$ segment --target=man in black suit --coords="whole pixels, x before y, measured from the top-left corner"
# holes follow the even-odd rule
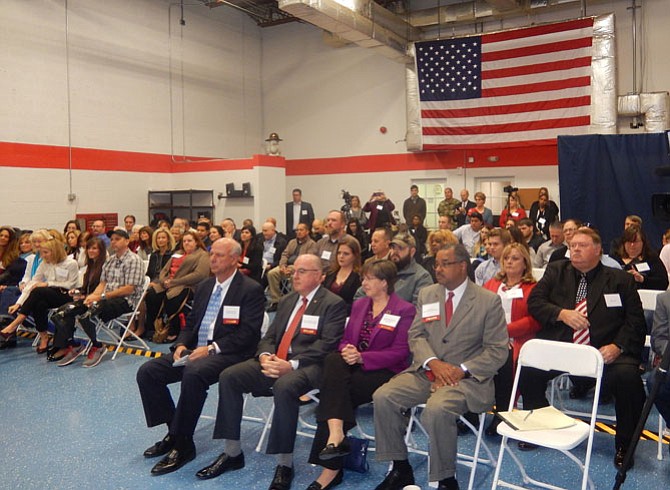
[[[310,203],[302,201],[302,194],[301,189],[295,188],[292,192],[293,201],[286,203],[286,235],[289,240],[295,237],[295,229],[299,223],[305,223],[311,227],[314,220],[314,212]]]
[[[469,199],[469,191],[466,189],[462,189],[460,192],[460,198],[461,203],[457,208],[455,216],[457,227],[463,226],[466,222],[469,210],[476,207],[476,203],[470,200]]]
[[[226,369],[219,377],[219,401],[214,438],[224,440],[224,452],[209,466],[199,471],[196,475],[202,479],[213,478],[228,470],[237,469],[244,467],[244,456],[241,450],[240,435],[244,393],[272,394],[274,398],[274,411],[267,449],[268,454],[276,454],[278,463],[270,490],[289,490],[293,477],[292,455],[295,441],[300,403],[299,397],[319,385],[323,361],[327,354],[335,350],[342,336],[346,317],[346,306],[342,299],[321,286],[323,277],[320,258],[309,253],[298,257],[294,265],[293,292],[280,300],[275,318],[257,349],[257,357]]]
[[[621,467],[645,400],[645,393],[639,370],[646,331],[644,313],[631,275],[619,270],[603,266],[600,261],[602,250],[600,237],[593,229],[581,228],[575,231],[570,242],[570,260],[556,261],[548,264],[544,276],[530,294],[528,300],[528,312],[541,323],[542,329],[537,333],[538,338],[564,342],[587,343],[599,349],[605,362],[602,386],[614,396],[617,421],[615,465]],[[521,372],[520,387],[525,409],[537,409],[548,405],[545,395],[547,382],[561,373],[547,372],[526,368]]]
[[[143,455],[148,458],[167,455],[150,470],[153,475],[160,475],[175,471],[195,457],[193,434],[207,396],[208,387],[217,382],[221,372],[227,367],[253,357],[258,343],[263,320],[265,299],[263,289],[257,282],[237,272],[237,264],[241,249],[240,245],[231,238],[222,238],[213,243],[210,254],[210,267],[214,276],[202,282],[196,290],[192,309],[184,328],[172,348],[174,353],[151,360],[140,367],[136,376],[148,427],[165,423],[168,427],[168,433],[165,438],[146,450]],[[181,392],[176,408],[167,385],[181,381]],[[174,367],[172,362],[183,361],[188,354],[188,360],[184,367]]]

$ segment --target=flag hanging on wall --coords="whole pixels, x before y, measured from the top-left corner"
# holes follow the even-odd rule
[[[577,20],[465,37],[415,43],[416,73],[421,113],[420,117],[423,150],[437,150],[459,148],[497,148],[555,144],[557,135],[587,134],[591,122],[593,17]]]

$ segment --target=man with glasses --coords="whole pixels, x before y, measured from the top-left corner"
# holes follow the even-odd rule
[[[430,438],[429,481],[438,481],[440,490],[458,490],[459,486],[455,477],[457,450],[457,421],[460,415],[470,411],[478,413],[491,409],[494,399],[493,377],[507,358],[509,341],[504,311],[498,296],[473,284],[468,278],[469,254],[462,244],[445,246],[436,253],[435,267],[438,284],[421,289],[417,304],[417,314],[409,332],[409,344],[413,360],[409,368],[378,389],[373,396],[377,460],[393,460],[393,468],[376,490],[399,490],[414,483],[413,471],[408,461],[404,435],[407,424],[406,412],[413,406],[425,403],[421,419]]]
[[[293,477],[293,454],[300,403],[299,397],[318,386],[320,381],[323,361],[327,354],[335,350],[343,334],[347,308],[342,299],[321,286],[323,278],[321,259],[317,255],[305,254],[299,256],[294,265],[293,292],[280,300],[275,318],[258,346],[255,358],[230,367],[223,371],[219,378],[219,402],[214,435],[214,439],[224,439],[224,451],[211,465],[200,470],[196,475],[200,479],[215,478],[226,471],[244,468],[244,456],[241,450],[240,431],[243,409],[243,397],[245,393],[266,394],[274,397],[274,410],[266,453],[276,455],[278,462],[270,490],[289,490]]]
[[[557,261],[548,265],[544,275],[528,297],[528,311],[542,326],[536,337],[549,340],[591,345],[601,352],[605,365],[603,376],[603,388],[614,397],[616,416],[615,456],[614,463],[616,467],[621,467],[645,400],[645,394],[639,370],[646,331],[646,325],[640,300],[631,275],[601,264],[601,237],[591,228],[582,227],[572,233],[570,239],[570,260]],[[548,381],[561,373],[555,371],[546,372],[535,369],[525,368],[521,374],[519,385],[525,409],[537,409],[548,405],[545,392]],[[525,443],[525,447],[521,449],[533,449]],[[584,386],[578,377],[578,386]]]

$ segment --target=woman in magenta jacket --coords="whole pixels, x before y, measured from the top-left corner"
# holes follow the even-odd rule
[[[308,462],[324,467],[321,476],[307,488],[321,490],[334,487],[342,481],[343,458],[350,451],[345,433],[356,425],[355,408],[371,401],[373,392],[395,375],[409,366],[408,331],[413,321],[416,309],[412,304],[401,299],[392,291],[397,275],[397,267],[389,260],[380,260],[365,264],[362,271],[362,286],[366,296],[353,303],[351,314],[337,352],[326,356],[317,417],[317,429]]]
[[[528,296],[537,283],[532,275],[532,267],[529,252],[524,244],[512,243],[503,250],[501,261],[501,271],[493,278],[485,283],[483,287],[499,295],[505,312],[510,342],[510,349],[507,361],[494,377],[496,410],[507,411],[512,394],[515,365],[521,348],[526,341],[532,339],[540,328],[540,324],[528,313],[527,304]],[[486,430],[487,435],[495,435],[500,419],[495,417]]]

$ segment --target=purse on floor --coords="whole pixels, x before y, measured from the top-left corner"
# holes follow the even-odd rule
[[[369,465],[367,458],[368,449],[370,441],[366,439],[357,438],[352,436],[346,436],[350,446],[350,453],[345,457],[344,464],[344,468],[353,471],[360,473],[366,473],[369,469]]]

